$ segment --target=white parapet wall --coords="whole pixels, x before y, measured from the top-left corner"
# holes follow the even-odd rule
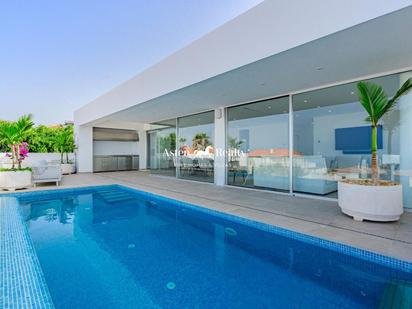
[[[53,162],[60,162],[61,157],[60,153],[29,153],[28,157],[24,160],[22,166],[27,167],[29,167],[37,164],[42,161]],[[10,159],[6,156],[6,153],[0,153],[0,167],[9,167],[10,163],[11,163]],[[74,162],[75,158],[75,157],[74,153],[69,153],[69,160]],[[66,160],[66,155],[64,155],[64,160]]]

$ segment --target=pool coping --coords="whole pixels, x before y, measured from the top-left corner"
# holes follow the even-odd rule
[[[119,188],[123,190],[133,192],[167,202],[174,206],[194,210],[220,218],[278,235],[289,238],[326,249],[342,254],[358,258],[365,261],[409,273],[412,273],[412,263],[403,260],[347,245],[298,232],[216,210],[211,209],[201,206],[164,196],[160,194],[156,194],[125,185],[115,184],[109,184],[105,185],[87,186],[68,188],[39,190],[27,192],[16,192],[4,194],[0,194],[0,198],[4,198],[15,199],[14,216],[13,229],[19,229],[20,233],[19,241],[15,241],[11,232],[11,227],[5,228],[4,216],[0,216],[0,228],[1,234],[0,245],[2,250],[0,263],[3,275],[6,269],[12,269],[17,264],[22,263],[21,258],[35,271],[29,279],[34,281],[34,288],[28,290],[20,283],[25,282],[27,285],[27,279],[26,274],[20,272],[17,275],[15,286],[3,286],[8,280],[2,280],[0,288],[4,308],[54,308],[48,288],[46,283],[31,239],[26,225],[18,208],[18,198],[23,196],[50,195],[58,194],[64,192],[86,192],[94,189],[109,188]],[[15,291],[14,297],[19,296],[20,301],[24,306],[14,307],[12,302],[4,297],[4,292],[6,289]],[[18,262],[15,261],[16,256],[6,259],[4,257],[8,252],[19,249],[19,243],[23,245],[23,249],[17,257]],[[33,299],[33,295],[41,302],[35,306],[31,305],[27,300]],[[5,212],[7,207],[3,205],[0,199],[0,212]],[[10,242],[12,238],[14,241]]]

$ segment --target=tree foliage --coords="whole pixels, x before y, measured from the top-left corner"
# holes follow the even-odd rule
[[[75,144],[73,134],[73,126],[67,126],[63,128],[61,128],[54,133],[56,133],[54,137],[53,143],[55,152],[59,152],[61,155],[61,163],[64,163],[64,160],[63,155],[66,154],[66,163],[69,163],[68,154],[69,153],[73,152],[75,149]]]
[[[0,122],[0,140],[6,147],[7,152],[8,150],[7,156],[11,159],[13,170],[16,166],[20,170],[22,161],[27,157],[29,151],[28,149],[28,145],[26,142],[28,134],[31,131],[34,124],[32,120],[32,116],[30,114],[21,116],[18,120],[10,122]]]
[[[51,153],[56,152],[69,153],[74,152],[75,148],[73,129],[73,125],[62,126],[64,125],[50,127],[43,125],[35,126],[32,125],[24,131],[24,135],[22,136],[22,141],[27,142],[28,146],[30,152],[41,153]],[[10,141],[0,137],[0,152],[6,152],[10,151],[10,147],[8,147]],[[0,128],[6,128],[6,132],[12,124],[17,122],[0,120]]]
[[[410,78],[403,83],[403,84],[390,100],[381,85],[368,82],[359,82],[357,85],[360,104],[363,106],[368,115],[366,121],[371,123],[372,131],[371,149],[372,155],[371,167],[372,173],[372,178],[375,183],[378,181],[379,175],[377,160],[377,127],[381,118],[385,116],[389,112],[394,109],[401,96],[407,94],[412,88],[412,79]]]
[[[5,146],[5,149],[10,148],[10,145],[17,144],[25,142],[33,126],[34,125],[30,115],[23,115],[16,121],[1,121],[0,126],[0,143]]]

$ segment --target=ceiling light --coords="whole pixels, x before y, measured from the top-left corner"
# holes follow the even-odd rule
[[[307,103],[309,101],[305,99],[304,102],[305,103]]]
[[[333,112],[331,111],[333,110],[328,110],[329,113]]]
[[[356,93],[353,91],[351,91],[351,95],[354,95]]]
[[[267,106],[268,110],[269,109],[273,108],[271,106]]]

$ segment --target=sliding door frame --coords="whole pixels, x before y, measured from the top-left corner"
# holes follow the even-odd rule
[[[272,190],[264,190],[256,188],[236,186],[228,184],[227,179],[227,169],[226,167],[225,185],[229,187],[233,187],[250,190],[258,191],[271,192],[277,194],[296,196],[321,200],[337,201],[337,197],[328,197],[306,193],[294,192],[293,187],[293,160],[294,138],[294,131],[293,122],[294,118],[293,103],[293,97],[296,95],[306,93],[312,91],[330,88],[331,87],[338,86],[370,79],[396,74],[404,73],[412,71],[412,66],[400,69],[387,71],[379,73],[367,75],[361,77],[349,79],[341,81],[295,91],[274,96],[266,97],[260,99],[241,102],[231,105],[225,107],[225,112],[227,115],[227,110],[232,107],[255,103],[268,100],[276,99],[284,97],[289,97],[289,148],[289,191],[288,193]],[[225,130],[225,138],[227,144],[228,120],[226,117]]]

